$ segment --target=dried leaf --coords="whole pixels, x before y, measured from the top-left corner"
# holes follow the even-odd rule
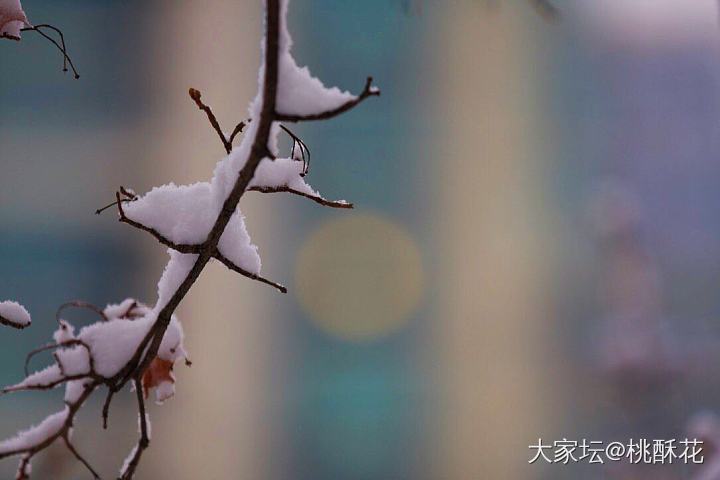
[[[173,362],[156,357],[151,363],[145,372],[142,379],[142,385],[145,397],[149,396],[150,389],[157,388],[156,395],[156,402],[161,403],[173,396],[175,379],[173,373]]]

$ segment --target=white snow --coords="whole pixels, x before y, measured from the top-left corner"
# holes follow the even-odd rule
[[[157,356],[163,360],[175,363],[178,359],[187,359],[187,353],[183,346],[184,336],[184,332],[181,323],[174,314],[171,318],[171,322],[168,327],[163,338],[163,340],[158,350]]]
[[[41,443],[59,433],[62,429],[69,414],[69,410],[66,406],[64,410],[51,415],[46,418],[39,424],[27,430],[19,432],[15,437],[0,442],[0,454],[12,452],[21,452]]]
[[[173,382],[169,381],[165,381],[156,386],[156,404],[161,405],[170,398],[174,396],[175,392],[175,386]]]
[[[126,457],[120,470],[120,476],[122,477],[127,470],[129,466],[139,447],[138,445],[135,445],[128,456]]]
[[[108,319],[114,319],[123,318],[128,312],[133,316],[143,316],[149,312],[149,309],[143,304],[132,298],[128,298],[117,304],[108,304],[103,312]],[[131,312],[130,308],[134,305],[135,305]]]
[[[74,339],[74,326],[68,322],[61,319],[59,322],[59,326],[57,330],[53,333],[53,338],[57,344],[61,344],[69,341]]]
[[[155,230],[176,244],[200,244],[206,240],[219,214],[221,205],[214,194],[212,184],[207,182],[199,182],[192,185],[177,186],[172,184],[154,188],[148,193],[137,200],[126,204],[125,213],[127,217]],[[236,211],[227,225],[218,245],[221,253],[233,261],[236,265],[253,273],[259,273],[261,264],[257,249],[251,242],[241,213]],[[161,284],[172,285],[172,289],[159,288],[161,295],[156,308],[164,306],[171,295],[184,279],[197,257],[191,254],[186,254],[182,257],[172,255]],[[163,297],[162,292],[168,293],[168,297]],[[182,263],[183,267],[179,269],[177,263]],[[169,276],[167,271],[176,272]]]
[[[218,244],[218,251],[236,265],[252,273],[259,274],[261,267],[261,262],[256,246],[252,244],[244,222],[244,217],[240,211],[235,211],[230,220]]]
[[[175,243],[182,244],[199,244],[205,240],[216,218],[219,211],[212,203],[210,183],[204,182],[199,182],[194,184],[177,186],[172,183],[154,188],[148,193],[134,201],[126,203],[124,210],[127,217],[144,225],[155,229],[161,234]]]
[[[135,320],[114,319],[107,322],[98,322],[83,328],[77,337],[90,347],[96,373],[107,378],[114,376],[127,364],[134,354],[137,348],[149,330],[154,320],[155,316],[149,316]]]
[[[88,375],[90,372],[90,360],[88,352],[84,346],[79,345],[69,348],[58,349],[54,354],[58,365],[63,373],[67,377],[73,377],[83,375]]]
[[[0,302],[0,316],[7,322],[0,322],[1,323],[9,323],[9,326],[22,329],[30,325],[31,321],[31,318],[28,312],[23,306],[16,302],[7,300],[7,301]]]
[[[290,53],[292,45],[292,40],[287,27],[287,19],[288,0],[281,0],[280,50],[279,55],[278,87],[276,101],[276,108],[279,113],[290,115],[310,115],[336,109],[348,101],[354,100],[356,96],[346,91],[342,91],[336,87],[330,88],[325,87],[321,81],[312,75],[307,67],[299,67]]]
[[[197,260],[198,255],[192,254],[182,254],[174,250],[168,249],[170,260],[166,266],[162,275],[158,283],[158,300],[154,309],[155,314],[158,314],[162,308],[164,308],[175,292],[185,279]]]
[[[111,377],[118,373],[132,358],[141,342],[156,320],[156,312],[150,311],[143,305],[138,303],[138,310],[149,312],[143,317],[134,319],[122,318],[115,318],[108,321],[101,321],[83,328],[77,337],[90,347],[96,373],[107,378]],[[182,327],[177,317],[173,315],[164,336],[158,351],[158,356],[165,360],[173,362],[187,355],[183,345],[184,336]],[[56,352],[56,356],[63,366],[66,375],[78,375],[90,372],[89,359],[86,350],[82,345],[71,349],[61,349]],[[119,305],[129,306],[130,302],[126,301]],[[110,312],[116,306],[110,306]],[[123,312],[127,311],[118,309]]]
[[[295,160],[291,158],[278,158],[274,160],[265,157],[261,162],[257,169],[254,177],[250,184],[251,187],[288,187],[313,196],[321,196],[309,186],[300,175],[303,171],[303,162]]]
[[[0,36],[7,36],[16,39],[20,39],[20,29],[24,27],[28,22],[19,0],[0,0]]]
[[[91,379],[87,378],[85,379],[75,380],[67,382],[66,387],[64,399],[65,403],[74,404],[81,396],[85,390],[85,386],[91,382]]]

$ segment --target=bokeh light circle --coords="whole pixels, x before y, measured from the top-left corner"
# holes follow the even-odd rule
[[[406,324],[422,298],[424,279],[424,272],[420,250],[411,235],[395,223],[374,215],[364,214],[351,214],[326,223],[310,234],[300,251],[296,267],[296,296],[313,323],[323,331],[346,340],[358,342],[371,341],[397,331]]]

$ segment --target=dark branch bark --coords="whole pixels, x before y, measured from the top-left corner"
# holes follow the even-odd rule
[[[21,330],[29,326],[29,324],[27,325],[17,324],[2,316],[0,316],[0,325],[2,325]]]
[[[85,390],[75,403],[66,403],[69,410],[66,420],[59,430],[59,431],[47,437],[30,447],[6,451],[0,453],[0,459],[15,456],[22,454],[26,454],[31,457],[40,451],[46,448],[50,445],[57,439],[66,435],[72,427],[76,413],[95,389],[101,382],[96,380],[87,386]]]
[[[218,135],[225,149],[226,153],[230,153],[232,149],[232,143],[235,136],[242,131],[245,125],[243,122],[239,123],[235,128],[229,138],[226,137],[221,128],[217,119],[209,106],[203,103],[201,99],[201,91],[190,87],[189,94],[200,110],[204,111],[210,123]]]
[[[266,284],[272,286],[278,290],[283,293],[287,293],[287,288],[282,285],[272,281],[250,272],[236,265],[231,261],[224,256],[218,251],[217,251],[214,256],[217,260],[224,264],[227,268],[240,274],[246,277]]]
[[[34,31],[36,32],[49,41],[63,54],[63,71],[67,71],[67,65],[69,64],[73,72],[75,79],[79,79],[80,77],[69,55],[68,56],[63,33],[57,28],[48,24],[38,24],[40,25],[28,26],[21,29],[22,32],[30,31]],[[42,31],[43,28],[48,28],[56,32],[60,36],[61,44],[47,34]],[[10,38],[15,39],[12,37],[5,37]]]
[[[107,317],[104,313],[102,309],[88,302],[80,301],[74,301],[72,302],[68,302],[63,304],[57,309],[56,314],[56,321],[60,324],[60,316],[62,312],[65,308],[72,307],[85,308],[90,310],[98,314],[104,321],[108,321]]]
[[[102,423],[103,429],[107,429],[108,424],[109,412],[110,406],[114,395],[116,391],[114,387],[109,387],[107,395],[105,401],[103,405],[102,414]]]
[[[380,96],[380,91],[372,87],[372,77],[368,77],[363,91],[355,98],[334,109],[309,115],[299,115],[280,112],[276,112],[275,116],[275,120],[292,122],[305,121],[322,120],[331,118],[341,114],[349,110],[357,105],[370,96]]]

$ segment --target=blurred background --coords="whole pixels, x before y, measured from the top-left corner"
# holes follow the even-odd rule
[[[525,0],[364,0],[294,0],[289,10],[295,57],[327,84],[359,92],[367,75],[373,75],[383,94],[336,120],[300,125],[295,129],[313,151],[309,181],[329,199],[344,198],[356,204],[353,211],[328,210],[299,198],[248,193],[240,202],[251,236],[260,249],[265,276],[289,286],[287,296],[212,265],[179,308],[193,367],[177,367],[177,395],[163,407],[152,406],[153,442],[138,478],[344,479],[683,479],[707,474],[720,438],[720,377],[715,373],[720,343],[720,218],[714,210],[720,198],[720,31],[715,0],[556,0],[562,21],[549,23]],[[244,118],[256,88],[262,18],[260,1],[26,0],[23,6],[31,21],[62,27],[81,79],[62,74],[59,54],[31,32],[20,43],[0,42],[0,299],[20,300],[34,315],[31,329],[0,331],[0,384],[20,381],[24,352],[51,339],[58,305],[77,298],[102,306],[131,296],[152,304],[167,255],[150,237],[117,222],[114,211],[96,217],[94,210],[110,202],[119,184],[143,192],[155,185],[208,180],[224,149],[186,92],[198,88],[227,130]],[[529,464],[531,444],[563,439],[612,441],[700,436],[708,447],[705,466],[570,465]],[[112,478],[135,441],[136,414],[131,393],[114,402],[108,431],[100,430],[100,397],[85,410],[74,433],[77,445],[107,478]],[[62,392],[0,396],[0,437],[6,437],[61,408]],[[34,478],[87,478],[87,474],[61,446],[34,460]],[[95,319],[80,310],[66,315],[77,327]],[[0,478],[11,478],[16,462],[0,461]],[[36,369],[51,359],[34,360]]]

